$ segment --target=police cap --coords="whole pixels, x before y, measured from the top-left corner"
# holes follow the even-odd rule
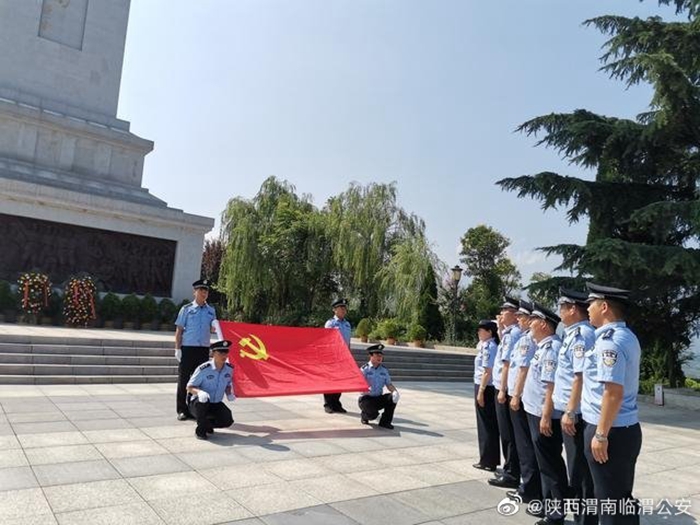
[[[551,323],[555,328],[561,320],[560,317],[550,310],[541,305],[534,303],[533,308],[531,315],[533,317],[537,317],[545,320]]]
[[[504,309],[510,309],[517,310],[519,307],[519,299],[517,299],[507,296],[504,297],[504,301],[499,308]]]
[[[533,307],[532,303],[524,300],[520,300],[519,303],[519,307],[516,313],[518,315],[524,315],[528,316],[531,315]]]
[[[598,299],[609,300],[613,300],[625,303],[629,302],[630,291],[622,289],[590,283],[586,283],[589,292],[587,302],[591,302]]]
[[[212,284],[211,280],[207,279],[200,279],[191,284],[195,290],[196,289],[202,288],[208,290],[209,290],[212,285]]]
[[[576,291],[562,287],[559,287],[559,293],[560,297],[558,301],[558,305],[566,304],[570,304],[587,305],[588,299],[588,294],[583,292]]]
[[[228,353],[232,344],[230,340],[221,340],[214,343],[210,345],[210,350],[224,353]]]
[[[373,354],[382,354],[383,356],[384,345],[380,343],[378,344],[372,345],[367,348],[367,350],[368,354],[372,355]]]
[[[331,306],[334,309],[338,307],[343,307],[347,308],[348,304],[346,299],[342,298],[341,298],[334,301]]]

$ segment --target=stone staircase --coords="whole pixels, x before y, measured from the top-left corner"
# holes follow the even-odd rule
[[[0,384],[76,384],[99,383],[173,383],[177,381],[177,362],[174,357],[172,340],[104,339],[69,337],[0,335]],[[473,370],[473,356],[462,354],[415,349],[390,348],[385,351],[385,363],[391,373],[393,381],[471,381]],[[366,363],[368,358],[364,345],[351,348],[358,365]]]

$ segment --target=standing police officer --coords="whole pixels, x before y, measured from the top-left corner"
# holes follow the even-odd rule
[[[596,341],[593,349],[586,352],[581,410],[585,424],[584,435],[586,448],[585,452],[593,479],[596,500],[613,500],[617,504],[614,513],[605,508],[599,508],[601,525],[624,524],[639,524],[638,506],[632,495],[636,463],[641,447],[642,435],[638,417],[637,397],[641,351],[638,339],[625,323],[626,310],[629,300],[629,291],[616,288],[587,283],[590,321],[595,328]]]
[[[479,462],[473,465],[474,468],[494,472],[500,461],[499,436],[495,405],[495,392],[492,379],[492,372],[499,341],[497,324],[490,320],[481,320],[478,326],[477,332],[479,340],[477,347],[477,354],[474,364],[474,387],[478,442],[480,455]]]
[[[338,329],[348,348],[350,348],[351,336],[351,324],[345,318],[347,311],[347,301],[344,299],[338,299],[332,303],[332,308],[334,313],[334,317],[325,322],[325,328],[333,328]],[[324,395],[324,410],[328,413],[346,413],[347,411],[342,406],[340,399],[342,393],[328,393]]]
[[[370,420],[376,419],[379,415],[379,411],[383,410],[378,426],[389,429],[393,429],[392,421],[394,412],[400,396],[398,390],[393,386],[389,372],[383,364],[383,344],[377,344],[366,348],[370,357],[369,362],[360,368],[369,386],[369,392],[360,396],[358,403],[361,413],[361,424],[369,424]],[[384,385],[390,393],[383,394]]]
[[[198,439],[207,439],[207,434],[214,432],[214,428],[226,428],[234,424],[230,409],[222,402],[225,394],[229,401],[233,402],[235,398],[233,387],[233,368],[228,361],[229,348],[232,342],[225,340],[211,344],[212,359],[197,368],[187,384],[187,391],[190,395],[189,408],[191,413],[195,415],[197,422],[195,434]]]
[[[537,345],[537,349],[531,361],[523,393],[523,405],[527,415],[532,440],[539,468],[545,505],[544,511],[545,517],[537,522],[537,525],[564,524],[564,505],[568,490],[568,483],[565,465],[562,456],[562,439],[560,421],[561,413],[554,409],[552,399],[558,354],[561,346],[561,341],[555,332],[560,320],[557,315],[540,305],[534,303],[530,321],[531,334]]]
[[[531,436],[526,412],[522,408],[521,401],[522,395],[531,360],[537,349],[537,345],[531,335],[529,326],[533,305],[526,301],[521,300],[516,315],[522,334],[516,343],[512,353],[508,376],[508,391],[511,395],[510,408],[510,414],[520,466],[521,476],[521,483],[517,490],[508,491],[507,495],[511,498],[519,497],[523,503],[527,503],[534,500],[542,501],[542,493],[540,473]]]
[[[210,336],[212,329],[216,330],[218,339],[223,339],[217,319],[215,309],[206,302],[208,297],[211,281],[204,279],[193,283],[194,302],[184,305],[181,309],[176,320],[175,349],[175,356],[179,362],[178,371],[178,382],[176,406],[179,421],[193,418],[188,409],[186,386],[191,375],[198,366],[208,360],[209,356]]]
[[[586,500],[594,499],[593,482],[584,452],[584,424],[580,412],[580,405],[583,382],[583,371],[586,352],[592,349],[595,343],[595,334],[593,328],[588,321],[587,298],[588,294],[560,288],[559,314],[565,327],[565,334],[559,355],[554,384],[553,400],[555,409],[562,412],[561,423],[570,487],[576,502],[572,510],[575,522],[579,525],[594,525],[598,523],[597,513],[585,512]]]
[[[499,319],[502,326],[501,341],[499,345],[493,372],[493,382],[497,396],[496,410],[498,426],[504,458],[504,463],[501,475],[487,480],[490,485],[506,488],[518,488],[520,481],[520,471],[519,460],[514,439],[512,424],[509,413],[510,398],[507,394],[507,379],[511,354],[515,343],[519,338],[521,333],[516,320],[516,312],[519,306],[519,300],[505,296],[502,306]]]

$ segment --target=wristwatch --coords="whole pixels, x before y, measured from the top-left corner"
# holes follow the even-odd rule
[[[575,411],[565,411],[565,415],[573,421],[575,422],[576,421],[576,417],[577,415]]]
[[[607,436],[599,432],[596,432],[594,436],[594,439],[599,442],[607,442],[608,440]]]

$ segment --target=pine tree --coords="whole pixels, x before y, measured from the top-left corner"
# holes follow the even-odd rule
[[[584,22],[611,37],[606,41],[601,70],[631,86],[647,82],[654,90],[649,110],[633,120],[599,115],[583,109],[570,113],[541,116],[522,124],[518,129],[528,135],[542,135],[538,143],[555,149],[572,164],[595,171],[595,181],[548,172],[498,181],[501,187],[541,201],[543,210],[565,206],[570,223],[589,218],[589,228],[586,245],[559,245],[542,248],[547,254],[560,254],[563,262],[558,269],[571,271],[576,277],[571,282],[579,285],[586,279],[634,290],[634,307],[630,309],[629,321],[643,346],[643,373],[648,378],[667,379],[671,386],[678,386],[683,380],[681,354],[695,334],[700,316],[700,251],[695,247],[700,239],[700,207],[698,199],[698,185],[700,172],[700,22],[697,0],[660,0],[660,4],[672,4],[688,18],[680,21],[665,21],[658,16],[647,19],[603,16]],[[536,284],[553,287],[562,283],[562,277]]]

